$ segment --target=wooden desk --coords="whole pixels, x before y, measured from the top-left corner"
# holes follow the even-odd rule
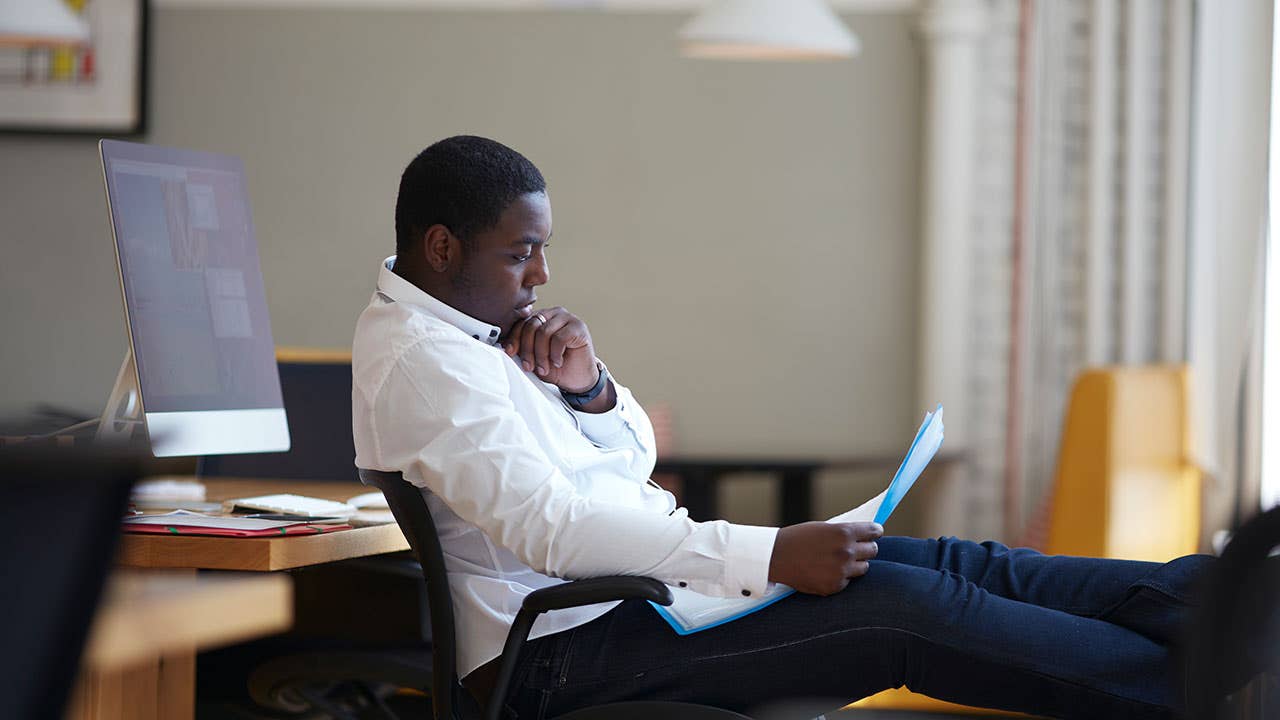
[[[315,535],[252,538],[122,534],[116,565],[132,568],[171,569],[166,571],[122,570],[113,577],[86,650],[85,663],[67,718],[189,720],[194,717],[195,651],[285,630],[293,623],[292,585],[287,574],[233,575],[218,573],[195,574],[195,569],[274,571],[410,549],[397,524],[388,524]],[[271,493],[291,493],[342,501],[370,490],[361,484],[268,479],[204,479],[209,502]]]
[[[293,623],[292,584],[287,574],[264,575],[218,574],[197,576],[193,571],[156,571],[118,570],[109,578],[82,657],[82,668],[65,716],[68,720],[131,718],[187,720],[194,717],[195,652],[283,631]]]
[[[409,544],[396,524],[388,524],[334,532],[325,534],[260,538],[123,534],[117,560],[118,565],[143,568],[189,568],[258,571],[276,571],[353,558],[409,550]],[[204,479],[209,501],[218,502],[233,498],[276,493],[290,493],[343,501],[371,489],[358,483],[249,479],[216,479]]]

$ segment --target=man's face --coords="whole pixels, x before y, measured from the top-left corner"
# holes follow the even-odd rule
[[[544,252],[552,232],[552,215],[549,200],[544,192],[525,194],[512,202],[504,211],[495,227],[473,236],[462,252],[462,264],[452,281],[454,306],[471,316],[501,328],[501,336],[505,337],[516,321],[531,316],[536,299],[535,289],[549,280],[549,265]]]

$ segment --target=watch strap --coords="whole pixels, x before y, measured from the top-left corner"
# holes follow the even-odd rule
[[[606,367],[598,361],[596,362],[599,373],[598,381],[589,389],[580,393],[572,393],[562,390],[561,391],[562,396],[569,405],[574,408],[580,408],[588,404],[599,396],[607,386],[609,380],[609,376]]]

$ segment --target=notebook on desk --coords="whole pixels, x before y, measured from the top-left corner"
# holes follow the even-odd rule
[[[793,594],[795,590],[785,585],[772,583],[761,597],[746,599],[710,597],[685,588],[671,587],[674,602],[669,606],[650,603],[658,613],[681,636],[723,625],[767,607]],[[873,521],[883,525],[907,493],[941,446],[944,433],[942,405],[938,405],[935,411],[927,413],[891,483],[883,492],[854,509],[832,518],[827,522],[858,522]]]

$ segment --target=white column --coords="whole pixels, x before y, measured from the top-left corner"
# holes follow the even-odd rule
[[[986,23],[986,4],[981,0],[927,0],[921,4],[920,25],[926,61],[926,95],[924,127],[923,232],[921,247],[921,296],[919,329],[918,404],[931,409],[936,402],[945,403],[948,423],[947,446],[949,451],[963,450],[967,444],[970,335],[970,274],[972,207],[971,189],[974,184],[974,131],[978,97],[979,45]]]
[[[971,442],[970,367],[972,312],[970,299],[972,202],[975,156],[975,129],[979,92],[980,44],[986,24],[985,0],[925,0],[920,6],[920,32],[925,60],[926,83],[922,193],[921,284],[918,331],[917,409],[944,402],[948,427],[946,451],[968,451]],[[960,463],[933,479],[931,499],[920,529],[926,534],[971,535],[980,530],[985,537],[993,524],[969,508],[974,498],[988,495],[971,488],[969,463]]]

